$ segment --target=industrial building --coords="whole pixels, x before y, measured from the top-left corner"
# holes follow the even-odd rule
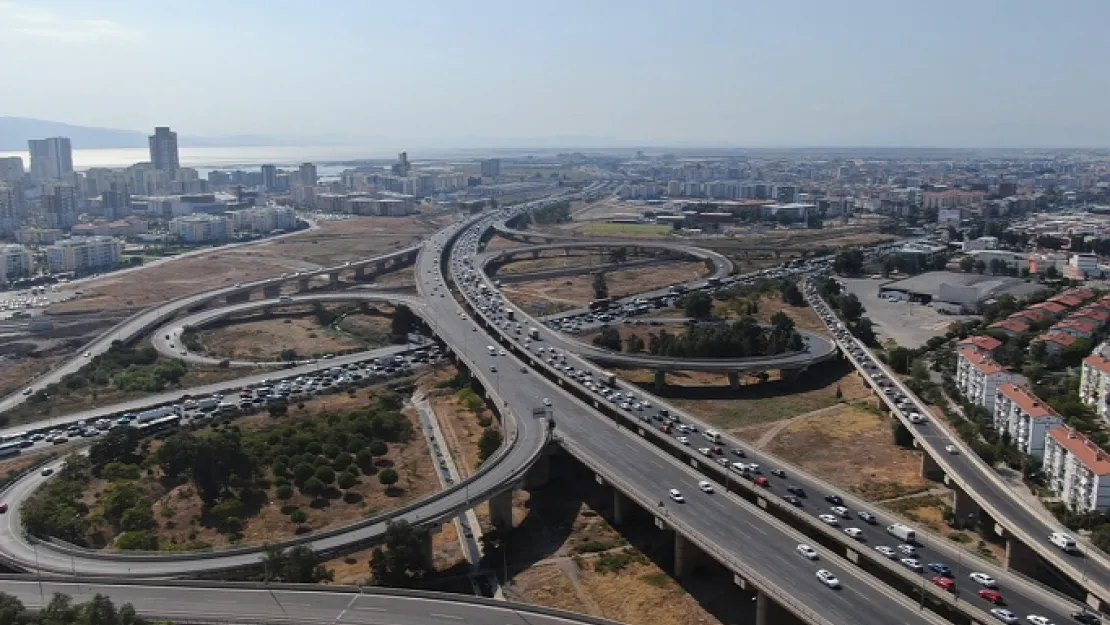
[[[983,303],[1003,294],[1009,294],[1019,299],[1030,295],[1042,289],[1040,285],[1026,282],[1022,279],[999,276],[938,271],[925,273],[902,280],[880,285],[880,294],[898,294],[899,298],[932,305],[937,308],[950,310],[952,312],[975,313],[979,311]]]

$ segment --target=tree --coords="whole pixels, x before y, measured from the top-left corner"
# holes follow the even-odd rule
[[[606,280],[604,272],[597,272],[594,277],[592,286],[595,299],[604,299],[609,297],[609,294]]]
[[[892,349],[887,352],[887,361],[895,372],[900,374],[904,374],[908,373],[913,356],[913,352],[907,348],[899,346]]]
[[[598,335],[594,337],[592,341],[594,345],[615,351],[620,351],[621,347],[621,339],[619,331],[611,326],[606,325],[601,327]]]
[[[847,275],[855,275],[863,272],[864,255],[862,250],[858,249],[852,249],[839,252],[834,260],[833,267],[837,273]]]
[[[324,490],[325,486],[321,480],[315,476],[307,479],[301,487],[301,491],[307,495],[313,497],[319,496]]]
[[[987,266],[986,262],[980,259],[975,261],[974,266],[976,273],[982,274],[986,272]]]
[[[629,353],[642,353],[645,348],[645,341],[636,334],[630,334],[625,340],[625,351]]]
[[[966,273],[970,273],[975,267],[975,259],[969,256],[965,256],[959,261],[959,265],[960,269]]]
[[[280,351],[280,355],[279,357],[281,361],[289,362],[297,360],[298,356],[296,350],[292,348],[284,348]]]
[[[357,484],[357,478],[351,473],[347,471],[343,471],[338,474],[337,483],[338,487],[345,490],[352,488],[353,486]]]
[[[1058,279],[1060,275],[1059,270],[1053,265],[1049,265],[1044,272],[1044,276],[1046,279],[1053,280]]]
[[[626,247],[619,247],[610,251],[609,256],[610,262],[620,264],[626,262],[628,252]]]
[[[264,548],[263,565],[265,580],[289,583],[319,583],[333,580],[334,573],[322,565],[320,557],[314,550],[305,545],[299,545],[287,551],[276,545],[269,545]]]
[[[418,322],[417,318],[410,308],[402,304],[395,306],[391,321],[391,334],[395,343],[399,343],[407,341],[408,335],[413,332]]]
[[[336,477],[334,469],[329,466],[320,466],[315,473],[315,478],[320,480],[325,485],[330,485],[335,481]]]
[[[700,319],[709,317],[712,312],[712,299],[708,294],[699,291],[686,296],[683,300],[684,311],[686,316],[691,318]]]
[[[503,441],[503,437],[500,431],[492,428],[486,428],[483,432],[478,444],[479,448],[479,458],[480,462],[484,462],[494,454],[500,447]]]
[[[255,473],[254,461],[243,448],[239,430],[229,429],[200,439],[189,432],[182,432],[170,437],[158,451],[158,462],[165,475],[173,477],[186,475],[191,477],[206,504],[213,505],[219,498],[221,493],[237,478],[248,479]]]
[[[135,450],[141,438],[138,428],[124,427],[116,427],[97,439],[90,447],[88,457],[94,473],[98,475],[101,469],[110,463],[115,462],[126,464],[135,464],[140,460],[135,454]]]
[[[379,482],[384,486],[389,488],[396,484],[399,480],[399,476],[396,470],[392,468],[387,468],[379,473]]]
[[[430,536],[427,529],[414,527],[403,521],[389,523],[386,531],[385,546],[374,549],[370,562],[370,567],[375,584],[394,587],[409,587],[425,577],[428,571],[428,543]]]
[[[804,306],[806,302],[801,292],[793,282],[787,282],[782,291],[782,300],[786,303],[792,306]]]
[[[863,313],[864,309],[861,303],[856,295],[851,293],[839,298],[838,297],[839,309],[844,319],[850,322],[859,320]]]
[[[79,622],[83,625],[117,625],[118,621],[118,615],[115,606],[108,597],[97,593],[94,598],[79,608],[81,613],[81,617]]]
[[[850,329],[853,335],[866,344],[871,345],[875,344],[877,339],[871,320],[866,317],[861,317]]]
[[[271,417],[278,418],[286,416],[288,412],[288,404],[283,401],[278,402],[267,404],[267,411]]]

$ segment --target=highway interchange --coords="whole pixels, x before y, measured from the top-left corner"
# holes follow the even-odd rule
[[[531,411],[548,398],[558,437],[579,453],[604,461],[605,472],[650,500],[663,499],[667,488],[680,488],[688,503],[665,505],[668,520],[706,538],[809,610],[831,623],[900,623],[935,622],[936,616],[918,611],[916,604],[829,551],[818,546],[825,566],[838,574],[844,587],[836,592],[824,587],[814,574],[817,566],[794,553],[794,547],[806,537],[738,497],[723,493],[703,494],[696,485],[706,476],[653,445],[644,445],[643,437],[602,417],[579,395],[563,390],[574,383],[563,371],[546,373],[564,377],[556,383],[537,370],[552,365],[539,358],[538,349],[558,346],[560,363],[597,374],[597,370],[574,355],[580,344],[531,320],[543,339],[528,346],[506,335],[491,355],[489,333],[460,309],[452,284],[474,303],[481,294],[472,278],[469,282],[459,272],[468,270],[467,260],[477,254],[480,231],[493,223],[488,217],[442,230],[427,241],[417,260],[417,286],[423,303],[413,305],[513,415],[517,435],[503,457],[465,487],[443,493],[394,518],[446,520],[473,503],[518,481],[545,441],[547,424],[534,422]],[[258,552],[206,554],[202,557],[138,556],[82,552],[45,545],[37,548],[22,536],[14,509],[0,533],[0,551],[26,568],[83,575],[150,577],[189,575],[216,568],[234,569],[257,562]],[[1040,613],[1062,623],[1073,606],[1040,586],[968,558],[963,564],[989,572],[1000,581],[1007,599],[1018,614]],[[781,496],[787,483],[808,491],[802,509],[807,514],[826,511],[820,497],[835,490],[790,467],[785,479],[771,476],[768,470],[785,466],[773,458],[745,449],[749,461],[759,462],[772,483],[768,496]],[[383,528],[385,520],[312,541],[313,546],[322,552],[374,539]],[[956,551],[940,539],[933,547],[927,537],[920,558],[923,564],[940,560],[956,568]],[[863,548],[895,543],[881,528],[887,517],[881,514],[878,526],[843,519],[860,527],[868,541]],[[172,317],[162,307],[133,319],[124,331],[139,333]],[[655,426],[660,402],[637,389],[629,391],[651,406],[636,412]],[[42,481],[33,475],[4,494],[15,504]],[[228,294],[211,292],[192,297],[199,303]],[[87,349],[103,351],[114,337],[107,336]],[[860,510],[863,504],[841,493],[851,510]],[[971,584],[962,580],[964,600],[981,601],[970,596]],[[74,359],[59,371],[80,367],[80,360]],[[739,460],[730,449],[743,447],[732,441],[727,457]],[[446,281],[443,264],[450,265],[451,279]],[[452,238],[460,231],[459,241],[452,246]]]

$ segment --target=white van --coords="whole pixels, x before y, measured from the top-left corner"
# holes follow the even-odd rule
[[[1057,532],[1050,534],[1050,542],[1065,552],[1070,553],[1077,550],[1075,539],[1069,535],[1064,533]]]
[[[903,524],[896,523],[889,526],[886,529],[889,534],[898,538],[904,542],[910,544],[915,543],[916,538],[915,531],[911,528]]]
[[[721,443],[722,439],[721,434],[715,430],[711,429],[707,429],[704,433],[705,438],[710,440],[715,443]]]
[[[496,356],[496,350],[494,346],[487,346],[488,353],[492,356]]]

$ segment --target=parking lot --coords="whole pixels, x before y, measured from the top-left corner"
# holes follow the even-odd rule
[[[901,346],[912,348],[922,345],[931,337],[945,333],[949,325],[955,321],[974,318],[974,316],[943,314],[932,308],[918,303],[891,301],[879,297],[879,286],[891,280],[887,279],[853,278],[838,278],[848,291],[856,295],[866,310],[865,315],[870,318],[881,341],[892,339]]]

